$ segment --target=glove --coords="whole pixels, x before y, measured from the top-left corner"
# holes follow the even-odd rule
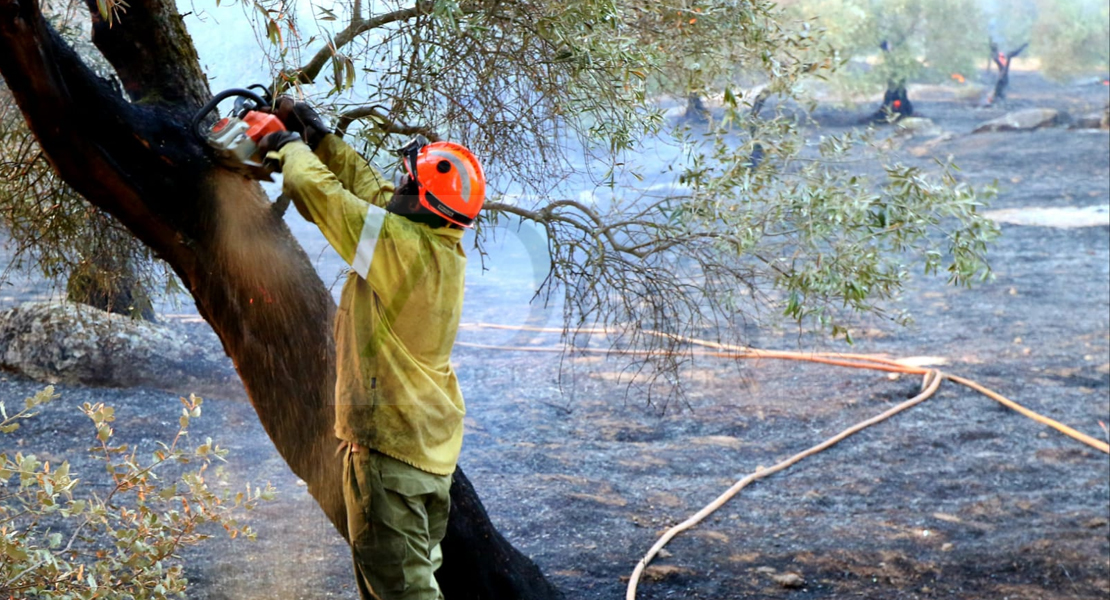
[[[324,123],[319,114],[306,103],[302,102],[295,102],[290,96],[282,96],[278,98],[272,112],[282,121],[287,130],[298,133],[311,149],[315,150],[326,135],[333,132]]]
[[[301,141],[302,137],[298,133],[290,131],[278,131],[265,135],[259,142],[258,147],[259,153],[262,158],[263,165],[275,171],[280,171],[280,164],[276,161],[272,159],[267,159],[267,155],[271,152],[277,151],[290,142]]]

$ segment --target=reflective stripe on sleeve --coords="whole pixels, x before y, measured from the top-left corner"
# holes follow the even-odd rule
[[[366,213],[355,255],[351,265],[354,271],[365,280],[368,276],[369,271],[378,239],[387,211],[371,204]]]

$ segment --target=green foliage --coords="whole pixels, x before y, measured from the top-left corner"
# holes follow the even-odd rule
[[[848,68],[838,71],[837,82],[853,90],[874,91],[912,81],[944,81],[954,73],[969,74],[989,55],[989,38],[986,21],[977,0],[800,0],[792,5],[791,10],[802,18],[811,19],[826,31],[824,39],[844,60],[853,61]],[[885,52],[879,47],[885,40],[889,49]]]
[[[1081,75],[1104,75],[1110,67],[1110,4],[1100,0],[1018,0],[1011,2],[989,4],[986,15],[991,25],[991,33],[1004,51],[1010,51],[1028,41],[1029,47],[1021,56],[1036,59],[1040,70],[1045,74],[1056,79],[1064,79]]]
[[[718,91],[738,78],[811,53],[816,42],[809,34],[808,28],[790,29],[789,23],[783,22],[774,4],[764,0],[749,0],[738,2],[715,0],[699,0],[689,1],[658,0],[644,4],[626,7],[630,14],[629,26],[650,59],[643,69],[659,92],[683,96],[689,93],[702,94]]]
[[[1030,33],[1031,53],[1041,59],[1041,66],[1045,73],[1056,78],[1064,78],[1086,73],[1096,72],[1103,76],[1110,67],[1110,3],[1098,0],[1078,0],[1066,1],[1036,0],[1037,16]]]
[[[766,0],[717,1],[529,0],[518,2],[432,0],[318,7],[312,12],[324,26],[314,35],[277,0],[247,0],[279,85],[356,124],[350,130],[373,158],[415,132],[432,132],[469,146],[481,157],[490,180],[488,208],[479,228],[479,252],[490,225],[510,217],[532,221],[544,230],[552,263],[544,292],[562,301],[568,329],[599,324],[627,332],[626,341],[659,351],[651,358],[673,363],[678,337],[643,335],[644,330],[738,339],[741,321],[784,319],[846,336],[851,316],[861,313],[887,314],[910,273],[946,271],[954,284],[987,276],[984,249],[996,230],[975,211],[984,198],[959,181],[951,164],[913,170],[883,157],[864,135],[818,139],[799,116],[810,103],[803,90],[810,80],[836,76],[878,87],[912,78],[944,77],[985,57],[989,41],[982,18],[951,19],[953,14],[979,14],[971,0],[799,0],[784,10]],[[672,141],[653,92],[723,92],[725,107],[699,136],[678,129]],[[670,143],[680,143],[686,154],[668,165],[675,183],[663,194],[640,186],[639,152]],[[575,200],[592,191],[603,191],[606,200],[593,205]],[[887,39],[891,52],[878,48]]]
[[[555,278],[565,283],[564,301],[573,308],[577,325],[599,323],[622,332],[622,343],[659,350],[656,367],[673,366],[674,341],[684,336],[737,340],[743,321],[765,322],[768,313],[851,340],[851,323],[861,314],[879,314],[904,323],[910,315],[888,311],[913,273],[946,275],[951,284],[965,285],[991,277],[985,250],[998,233],[997,225],[977,212],[993,190],[977,191],[959,181],[954,164],[940,162],[930,171],[888,160],[869,134],[826,135],[812,146],[790,117],[754,120],[740,99],[728,92],[729,102],[713,136],[685,139],[690,159],[678,178],[686,188],[665,196],[627,196],[606,213],[571,201],[557,202],[540,212],[509,210],[545,226],[554,251]],[[749,142],[736,144],[735,130],[750,132]]]
[[[113,443],[115,412],[110,406],[86,403],[80,410],[91,420],[95,434],[91,454],[102,463],[111,481],[104,487],[83,486],[67,460],[56,466],[24,452],[0,452],[0,597],[18,599],[71,600],[109,597],[143,599],[184,598],[188,582],[179,553],[184,547],[198,544],[210,536],[206,531],[221,527],[232,537],[255,538],[251,528],[239,522],[240,515],[276,493],[269,485],[236,493],[212,491],[210,481],[223,479],[219,469],[208,471],[213,460],[223,461],[228,452],[207,439],[194,447],[187,447],[189,420],[200,416],[202,399],[190,395],[183,403],[179,432],[169,444],[159,443],[153,452]],[[41,406],[57,397],[50,386],[25,401],[20,411],[10,413],[0,401],[0,435],[12,433]]]
[[[330,35],[337,43],[323,53],[334,67],[321,89],[338,115],[362,103],[380,108],[361,128],[369,152],[398,145],[414,123],[475,148],[491,177],[491,197],[510,190],[529,200],[490,204],[485,226],[512,214],[544,228],[552,266],[545,293],[563,301],[568,329],[598,324],[626,332],[624,341],[660,351],[651,360],[671,362],[677,339],[642,334],[646,330],[734,338],[741,320],[783,318],[840,335],[848,334],[847,319],[858,313],[886,313],[911,272],[946,270],[954,284],[986,277],[985,248],[996,229],[974,211],[983,199],[956,178],[953,165],[940,164],[930,173],[880,159],[867,138],[827,137],[815,153],[791,107],[808,104],[803,84],[814,78],[841,77],[834,69],[846,58],[871,58],[874,65],[847,75],[877,87],[914,77],[944,77],[985,57],[988,40],[981,18],[951,23],[951,13],[979,13],[972,0],[802,0],[785,11],[771,2],[571,0],[555,2],[440,2],[386,5],[370,16],[321,12],[328,23],[350,23]],[[670,166],[679,186],[663,197],[637,188],[636,152],[669,142],[652,93],[704,93],[723,89],[726,111],[702,136],[680,137],[686,157]],[[313,61],[292,63],[321,41],[292,34],[297,24],[286,21],[269,51],[282,81],[297,81],[312,73]],[[581,180],[586,170],[613,199],[594,207],[574,200],[582,189],[560,188],[559,181]],[[279,6],[262,4],[260,31],[281,14]],[[568,139],[583,139],[586,157],[568,155]],[[764,155],[757,168],[750,158],[757,147]],[[880,41],[889,41],[891,52],[880,52]]]
[[[1107,70],[1110,65],[1110,5],[1101,0],[1019,0],[1011,2],[996,2],[985,0],[796,0],[787,2],[793,15],[807,19],[824,29],[823,39],[846,60],[853,60],[853,67],[840,71],[836,81],[852,90],[875,91],[891,81],[944,81],[954,73],[969,76],[986,65],[991,40],[997,42],[1003,51],[1011,51],[1027,41],[1030,45],[1023,57],[1039,57],[1041,70],[1057,78]],[[882,39],[891,44],[891,51],[885,54],[878,49]]]
[[[379,106],[393,125],[411,123],[472,148],[483,157],[490,173],[503,164],[509,185],[539,192],[569,174],[565,136],[576,136],[602,154],[627,149],[646,132],[657,130],[660,118],[645,102],[645,79],[655,59],[639,42],[626,17],[629,6],[607,0],[579,0],[503,2],[457,2],[446,0],[413,3],[394,0],[374,4],[372,16],[315,12],[331,24],[335,18],[350,24],[332,33],[310,36],[299,30],[279,1],[259,0],[257,29],[264,34],[276,21],[285,33],[265,47],[282,83],[314,77],[314,88],[299,87],[315,101],[331,104],[331,112],[338,117],[366,106]],[[364,139],[369,155],[400,143],[381,129],[406,137],[409,133],[368,121],[350,131]],[[315,75],[304,75],[307,66],[296,63],[320,49],[326,34],[337,41],[356,31],[345,45],[323,50],[328,64]],[[364,30],[368,21],[376,19],[381,25]]]

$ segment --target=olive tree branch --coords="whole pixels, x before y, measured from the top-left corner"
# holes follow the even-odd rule
[[[432,13],[434,3],[427,0],[419,0],[414,6],[384,14],[365,20],[358,11],[353,11],[350,23],[322,48],[302,67],[282,72],[275,83],[275,89],[283,89],[290,83],[312,83],[329,59],[335,56],[338,51],[350,43],[360,35],[370,30]]]
[[[381,105],[370,105],[357,107],[346,110],[338,115],[336,127],[336,133],[341,137],[345,135],[350,125],[355,121],[367,118],[372,119],[379,128],[386,133],[402,135],[422,135],[430,141],[438,141],[442,138],[432,128],[425,126],[414,126],[405,124],[396,119],[392,118],[390,114],[383,112]]]
[[[282,89],[291,83],[312,83],[330,58],[334,57],[339,51],[364,33],[395,23],[407,21],[432,14],[436,3],[430,0],[418,0],[413,6],[383,14],[370,18],[363,18],[361,14],[361,1],[356,0],[352,12],[352,16],[348,26],[338,33],[306,63],[299,68],[283,71],[275,83],[276,89]],[[473,14],[481,10],[477,4],[466,4],[458,8],[460,14],[465,15]]]

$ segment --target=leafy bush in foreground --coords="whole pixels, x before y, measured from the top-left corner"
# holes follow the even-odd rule
[[[80,484],[68,461],[53,466],[31,454],[0,452],[0,598],[82,599],[103,598],[153,599],[183,597],[188,583],[178,552],[211,536],[203,532],[220,525],[234,538],[244,536],[253,539],[256,534],[236,518],[275,494],[269,485],[236,493],[211,491],[207,478],[221,479],[220,470],[208,471],[213,459],[222,461],[227,452],[208,439],[194,447],[187,447],[189,421],[201,415],[202,399],[191,395],[183,404],[179,430],[169,444],[159,442],[153,454],[113,442],[114,409],[101,403],[83,405],[80,410],[92,420],[96,442],[89,452],[104,465],[111,481],[95,488]],[[19,421],[34,416],[35,410],[58,396],[50,386],[24,401],[24,407],[11,415],[0,401],[0,440],[20,427]]]

